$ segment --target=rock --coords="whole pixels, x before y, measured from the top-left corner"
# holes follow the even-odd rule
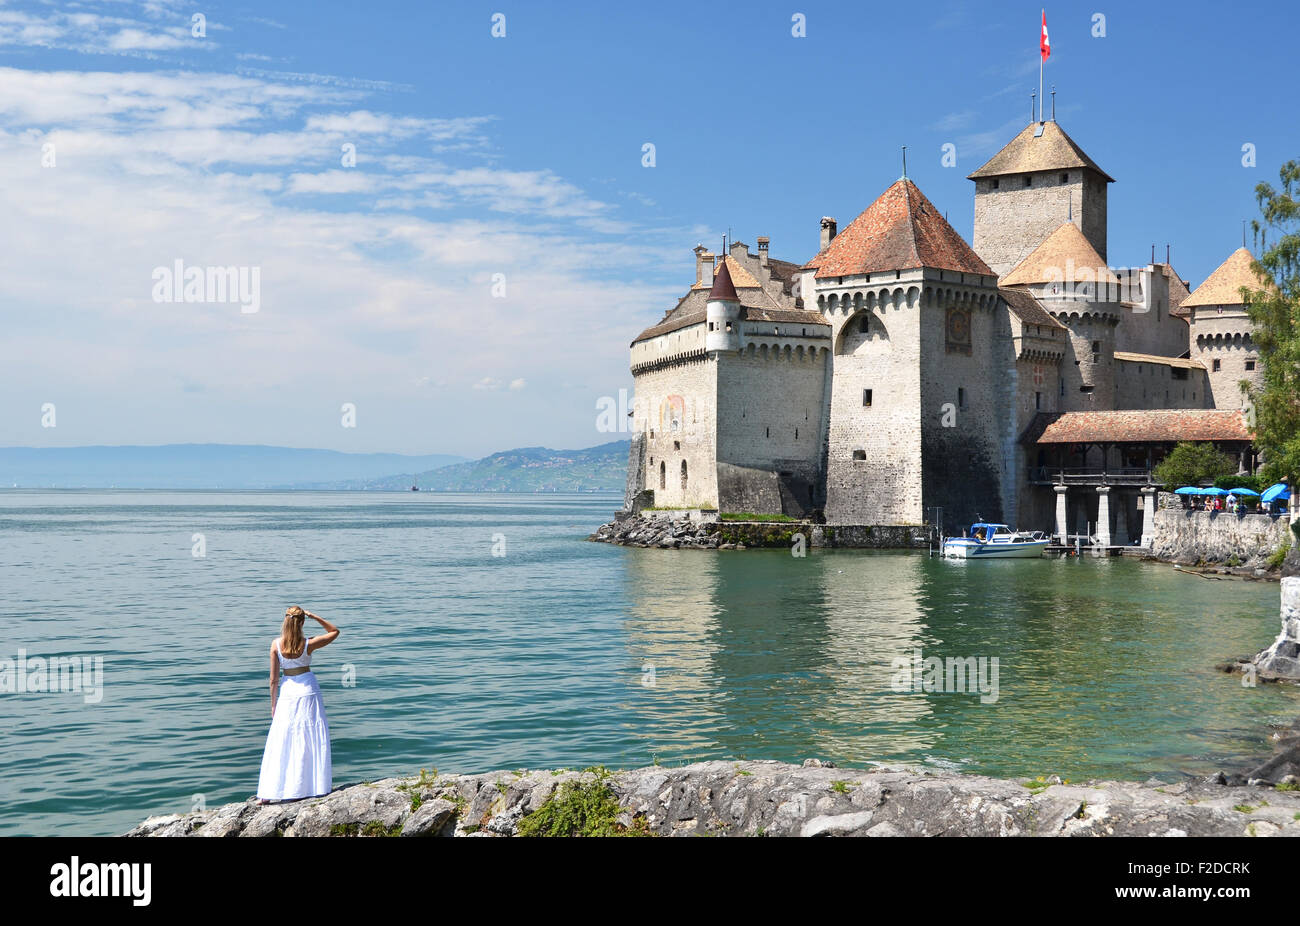
[[[1300,575],[1281,578],[1281,600],[1280,605],[1281,627],[1279,635],[1270,647],[1256,655],[1253,660],[1261,675],[1266,677],[1300,680]]]
[[[830,816],[822,816],[816,817],[804,824],[800,834],[806,837],[828,835],[852,835],[857,830],[865,828],[871,821],[874,815],[872,811],[864,811]]]
[[[1300,835],[1300,792],[1225,782],[1227,776],[1170,785],[1111,781],[1060,785],[1054,776],[1043,789],[1029,790],[1020,781],[918,769],[836,769],[822,759],[799,766],[771,761],[704,761],[679,768],[649,767],[613,773],[603,780],[618,804],[618,820],[659,835],[876,836],[929,835],[1073,836],[1078,835]],[[516,836],[521,819],[543,806],[564,781],[595,781],[592,773],[538,771],[441,776],[414,792],[415,779],[394,779],[343,788],[325,797],[264,807],[246,802],[189,814],[150,817],[126,835],[135,836],[469,835],[499,837]],[[1279,783],[1300,779],[1294,755],[1279,753],[1267,774],[1255,769],[1247,777]],[[1283,739],[1284,744],[1300,743],[1300,729]],[[418,809],[410,810],[413,792],[423,797]]]
[[[454,826],[457,806],[445,799],[425,800],[407,819],[401,831],[401,836],[421,837],[432,836],[449,836]]]

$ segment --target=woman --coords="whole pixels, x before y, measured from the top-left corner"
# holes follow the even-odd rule
[[[319,683],[309,667],[311,652],[334,641],[339,635],[338,628],[316,615],[296,605],[286,609],[280,636],[272,641],[270,652],[270,690],[272,719],[261,766],[257,795],[261,804],[327,794],[332,790],[332,763],[328,725],[320,695]],[[309,640],[304,637],[303,628],[307,616],[319,622],[327,632]],[[282,667],[284,672],[283,683],[279,678]]]

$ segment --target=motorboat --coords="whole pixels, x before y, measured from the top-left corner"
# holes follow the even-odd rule
[[[1007,525],[985,522],[972,523],[968,535],[945,538],[941,547],[941,555],[946,558],[980,559],[1003,558],[1035,558],[1041,556],[1051,538],[1040,531],[1030,532],[1016,532]]]

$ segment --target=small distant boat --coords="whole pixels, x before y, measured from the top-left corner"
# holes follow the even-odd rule
[[[942,543],[941,554],[946,558],[984,559],[995,558],[1031,558],[1040,557],[1051,539],[1039,531],[1030,533],[1013,531],[1008,525],[984,522],[978,522],[971,525],[970,531],[966,536],[946,538]]]
[[[414,485],[410,488],[412,492],[417,492],[419,491],[418,486]]]

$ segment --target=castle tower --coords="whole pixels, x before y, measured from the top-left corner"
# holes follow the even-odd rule
[[[744,345],[740,328],[741,306],[727,263],[724,259],[719,268],[708,296],[706,308],[707,331],[705,345],[706,352],[727,351],[740,351]]]
[[[943,507],[945,523],[969,522],[978,514],[997,519],[1003,492],[997,421],[1001,419],[999,381],[993,362],[998,294],[996,277],[911,180],[899,179],[840,233],[823,237],[824,247],[802,269],[801,291],[831,323],[831,385],[828,417],[826,519],[831,524],[917,524],[933,519],[932,508]]]
[[[1083,235],[1105,263],[1107,247],[1107,184],[1114,182],[1054,121],[1032,123],[981,167],[967,176],[976,184],[973,246],[976,253],[999,275],[1006,274],[1040,245],[1068,216],[1078,223]]]
[[[1058,225],[1038,247],[1000,280],[1004,287],[1024,289],[1036,297],[1044,309],[1068,329],[1069,341],[1061,365],[1059,411],[1096,411],[1116,408],[1115,330],[1123,315],[1118,279],[1077,225],[1069,221]]]
[[[1253,339],[1253,326],[1246,312],[1239,288],[1258,289],[1263,285],[1251,268],[1253,255],[1243,246],[1232,253],[1182,304],[1181,310],[1186,313],[1190,327],[1191,359],[1200,361],[1206,366],[1214,408],[1227,410],[1245,408],[1249,402],[1240,387],[1241,380],[1251,381],[1257,389],[1261,384],[1258,355]]]

